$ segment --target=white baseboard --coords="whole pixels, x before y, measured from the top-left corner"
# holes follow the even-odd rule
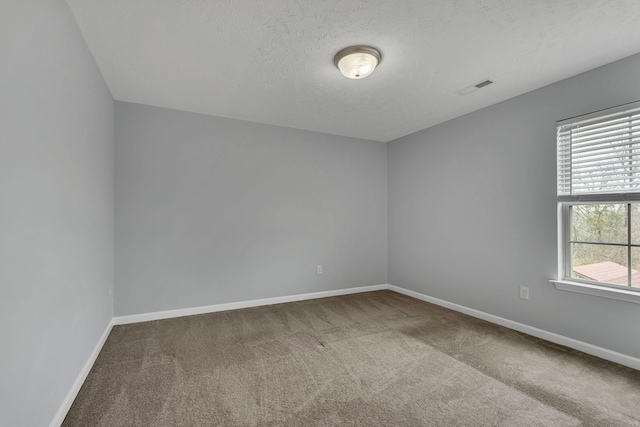
[[[93,365],[113,326],[141,322],[230,310],[306,300],[382,290],[389,290],[475,317],[496,324],[595,356],[635,369],[640,371],[640,359],[527,325],[484,312],[388,284],[377,285],[270,298],[181,309],[114,317],[99,340],[51,423],[49,427],[59,427],[62,423],[73,402]]]
[[[446,301],[392,285],[388,285],[387,289],[456,311],[496,324],[539,338],[558,344],[581,351],[588,354],[607,360],[638,370],[640,370],[640,359],[581,341],[527,325],[464,306]]]
[[[310,293],[245,301],[204,306],[189,308],[122,316],[113,317],[113,324],[118,325],[173,318],[194,315],[253,307],[276,304],[306,300],[336,296],[389,289],[387,284],[376,285]]]
[[[95,362],[113,326],[113,318],[107,326],[104,332],[100,338],[73,384],[55,415],[49,426],[50,427],[59,427],[63,422],[76,397]]]

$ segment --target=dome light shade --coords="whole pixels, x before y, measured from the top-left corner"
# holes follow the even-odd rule
[[[334,63],[345,77],[352,79],[361,79],[370,75],[381,61],[381,54],[377,49],[367,46],[353,46],[340,50],[335,56]]]

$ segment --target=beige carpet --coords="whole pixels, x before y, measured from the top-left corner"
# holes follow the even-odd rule
[[[374,292],[216,313],[114,327],[93,368],[65,420],[64,426],[338,426],[640,426],[640,372],[389,291]]]

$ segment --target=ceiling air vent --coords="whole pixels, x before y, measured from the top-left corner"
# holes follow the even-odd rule
[[[493,83],[494,82],[488,79],[474,85],[478,89]]]
[[[462,89],[456,92],[458,94],[463,95],[467,95],[478,90],[495,82],[490,79],[484,79],[479,82],[475,83],[475,84]]]

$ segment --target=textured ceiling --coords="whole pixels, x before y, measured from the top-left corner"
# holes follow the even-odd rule
[[[277,125],[388,142],[402,136],[613,61],[640,52],[640,0],[326,0],[67,0],[115,99]],[[363,80],[350,80],[342,76],[332,63],[336,51],[353,44],[369,44],[382,50],[382,63],[373,75]],[[496,83],[464,97],[454,92],[488,77]]]

